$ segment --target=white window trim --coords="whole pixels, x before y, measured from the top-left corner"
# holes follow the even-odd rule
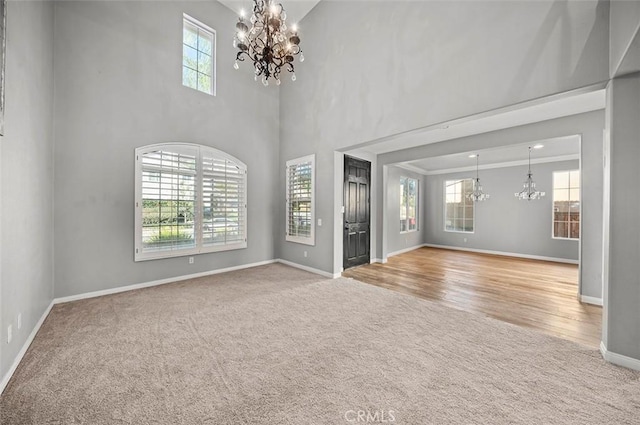
[[[554,170],[552,173],[552,190],[551,229],[551,235],[552,239],[556,240],[575,241],[579,241],[581,236],[582,228],[582,174],[580,169],[571,169],[567,170]],[[580,235],[578,238],[564,237],[559,237],[554,235],[554,230],[555,218],[554,214],[555,192],[555,174],[563,172],[568,173],[572,172],[577,170],[580,174],[580,185],[579,189],[580,195],[580,209],[579,213],[580,219]],[[567,233],[570,234],[570,226]]]
[[[443,194],[442,198],[443,202],[443,230],[446,232],[451,233],[474,234],[476,229],[475,218],[476,218],[475,211],[475,203],[472,203],[473,207],[473,231],[451,230],[447,229],[446,222],[447,217],[446,214],[446,206],[447,204],[446,199],[446,195],[447,181],[446,178],[443,182]],[[472,178],[461,178],[457,179],[452,179],[461,181],[466,180],[475,180]],[[461,195],[464,196],[464,194]]]
[[[212,69],[212,93],[208,93],[197,89],[195,91],[206,94],[212,96],[216,97],[217,87],[217,34],[215,30],[209,26],[187,14],[183,12],[183,22],[185,20],[202,29],[213,34],[213,42],[212,47],[213,51],[212,58],[213,62]],[[183,63],[181,63],[180,75],[182,76],[182,71]],[[182,86],[194,90],[194,89],[183,84]],[[184,44],[184,39],[181,44]],[[183,25],[183,32],[184,30],[184,23]],[[184,38],[184,34],[181,36]]]
[[[400,176],[400,180],[405,179],[409,180],[410,179],[416,181],[416,218],[415,216],[416,224],[416,228],[411,230],[407,228],[409,230],[402,231],[401,229],[400,234],[404,234],[418,232],[420,227],[419,213],[419,209],[420,195],[419,197],[420,180],[412,177],[404,176]],[[408,204],[404,207],[408,210]],[[407,217],[408,219],[408,212]],[[407,200],[408,202],[408,197]]]
[[[286,234],[285,241],[308,245],[315,245],[315,163],[315,154],[311,154],[306,156],[290,160],[286,162],[285,175],[285,191],[285,198],[286,202],[285,209],[285,230]],[[308,237],[289,235],[288,231],[289,221],[289,200],[288,196],[289,192],[289,181],[288,170],[290,166],[301,164],[311,162],[311,221],[310,236]]]
[[[234,157],[220,150],[207,146],[188,143],[162,143],[143,146],[135,149],[135,195],[134,204],[135,218],[134,223],[135,227],[134,262],[177,257],[234,250],[247,248],[248,232],[247,196],[248,188],[248,172],[246,164]],[[194,208],[194,216],[198,217],[195,223],[194,231],[196,243],[194,248],[188,249],[171,250],[148,252],[143,252],[142,233],[142,208],[141,204],[142,196],[142,154],[150,151],[168,147],[185,147],[198,150],[196,161],[196,202]],[[202,150],[214,153],[217,158],[223,158],[233,162],[245,171],[243,200],[244,206],[244,227],[245,237],[243,242],[213,246],[203,246],[202,241],[202,230],[203,214],[202,203],[203,183],[201,166],[202,162]]]

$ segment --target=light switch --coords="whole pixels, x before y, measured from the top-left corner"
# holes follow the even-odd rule
[[[319,219],[317,220],[319,228],[321,225],[322,227],[322,219]]]

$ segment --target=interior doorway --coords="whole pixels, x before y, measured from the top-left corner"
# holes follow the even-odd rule
[[[370,221],[371,162],[344,155],[344,198],[343,202],[344,208],[343,245],[343,269],[370,263],[370,240],[371,236]]]

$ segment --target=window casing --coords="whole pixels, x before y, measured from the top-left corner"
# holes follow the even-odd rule
[[[444,198],[445,211],[444,212],[444,230],[452,232],[474,233],[474,210],[475,206],[473,201],[469,199],[467,195],[473,191],[473,179],[467,179],[449,180],[445,181]]]
[[[182,82],[184,86],[215,96],[215,91],[216,83],[215,78],[216,60],[216,31],[186,14],[185,14],[183,16],[183,43]]]
[[[400,177],[400,233],[417,231],[418,227],[418,186],[419,184],[417,179],[405,177]]]
[[[580,170],[571,170],[569,171],[557,171],[553,173],[553,222],[552,237],[559,239],[569,239],[578,240],[580,237]]]
[[[292,242],[310,245],[315,245],[315,203],[314,199],[315,181],[315,155],[310,155],[304,157],[291,160],[286,162],[286,240]]]
[[[135,261],[156,259],[247,248],[247,169],[245,164],[224,152],[205,146],[182,143],[169,143],[146,146],[135,150]]]

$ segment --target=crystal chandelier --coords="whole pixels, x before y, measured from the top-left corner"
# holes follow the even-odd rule
[[[491,196],[483,192],[482,185],[480,184],[478,168],[479,168],[479,154],[474,154],[469,157],[476,157],[476,178],[473,183],[473,191],[467,194],[467,198],[475,202],[479,202],[488,200]]]
[[[537,191],[536,189],[536,185],[532,178],[531,165],[531,149],[533,148],[529,147],[529,167],[528,171],[527,178],[523,185],[523,190],[514,195],[520,200],[534,200],[539,199],[545,196],[545,192]]]
[[[291,78],[294,82],[296,78],[293,64],[295,56],[300,55],[300,62],[304,62],[304,56],[299,45],[300,41],[295,23],[290,29],[286,24],[286,13],[282,5],[272,0],[253,0],[254,4],[250,22],[250,30],[244,18],[243,10],[236,25],[236,32],[234,40],[234,47],[238,48],[234,69],[239,69],[238,61],[243,61],[247,58],[253,61],[255,69],[255,80],[262,76],[263,85],[268,86],[270,77],[274,79],[277,85],[281,84],[280,77],[281,71],[285,70],[293,73]]]

